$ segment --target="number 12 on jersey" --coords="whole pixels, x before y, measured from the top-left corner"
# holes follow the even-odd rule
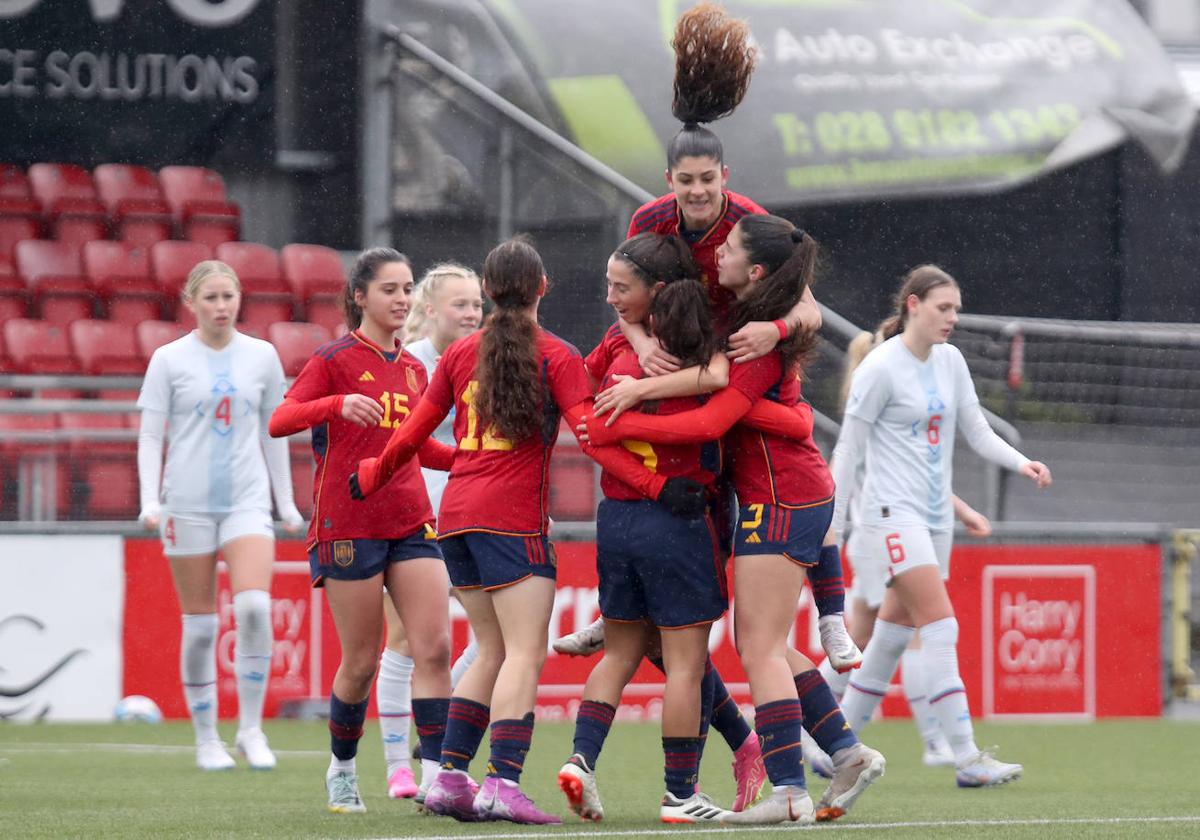
[[[465,435],[458,443],[460,449],[471,451],[485,450],[500,451],[508,451],[513,449],[513,442],[496,434],[495,426],[490,424],[483,430],[481,437],[479,433],[480,420],[474,404],[478,389],[478,380],[471,380],[461,395],[461,399],[467,411],[467,427]]]

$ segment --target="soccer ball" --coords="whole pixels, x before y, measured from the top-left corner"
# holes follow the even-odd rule
[[[152,723],[156,724],[162,722],[162,714],[157,704],[151,698],[141,695],[130,695],[119,701],[115,708],[114,713],[115,720],[119,722],[133,722]]]

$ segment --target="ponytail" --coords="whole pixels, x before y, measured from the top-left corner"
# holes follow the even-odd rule
[[[486,321],[478,350],[476,377],[478,384],[473,405],[484,426],[493,425],[500,436],[516,442],[528,437],[540,428],[542,420],[543,392],[537,344],[537,323],[525,311],[536,301],[545,272],[541,257],[526,238],[518,237],[500,244],[489,253],[483,265],[484,291],[496,306]]]
[[[705,369],[718,348],[718,341],[713,329],[707,292],[699,280],[688,278],[669,283],[658,291],[651,302],[649,313],[654,335],[665,351],[679,359],[681,369],[697,365]]]
[[[887,340],[903,332],[907,324],[908,312],[907,301],[909,297],[914,295],[920,300],[924,300],[933,289],[946,286],[958,288],[958,284],[954,278],[936,265],[926,264],[912,269],[905,276],[900,289],[893,300],[893,313],[882,321],[878,328],[878,333],[882,336],[882,340]]]

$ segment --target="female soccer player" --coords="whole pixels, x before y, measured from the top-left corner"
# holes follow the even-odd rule
[[[427,270],[415,288],[404,327],[405,350],[420,360],[430,378],[441,355],[452,342],[471,334],[479,327],[482,315],[482,300],[479,280],[474,271],[453,263],[441,263]],[[414,665],[406,638],[406,631],[387,595],[383,599],[388,638],[381,659],[376,688],[381,730],[387,767],[387,790],[390,798],[416,798],[423,803],[422,789],[426,791],[437,771],[438,755],[422,760],[422,786],[418,789],[409,761],[409,730],[411,719],[411,679]],[[445,471],[421,468],[434,515],[438,511],[447,476]],[[477,654],[478,645],[472,640],[451,668],[451,685],[455,685]],[[453,445],[453,411],[434,433],[434,439],[444,444]]]
[[[537,308],[547,283],[540,256],[528,242],[514,238],[492,249],[484,264],[484,290],[496,306],[484,329],[448,347],[420,404],[394,434],[380,457],[363,460],[350,484],[353,495],[368,497],[407,460],[454,406],[457,449],[441,508],[441,543],[453,583],[475,630],[480,652],[455,689],[441,758],[443,767],[425,799],[426,809],[464,819],[501,819],[530,824],[559,823],[560,818],[540,811],[519,788],[520,773],[531,743],[537,682],[547,649],[548,625],[555,594],[555,560],[547,537],[548,465],[562,416],[573,429],[590,406],[590,387],[578,351],[537,325]],[[629,451],[584,449],[649,498],[669,499],[680,510],[698,510],[703,502],[702,486],[685,479],[668,479],[650,472]],[[472,802],[466,770],[492,718],[489,776]]]
[[[216,557],[219,549],[228,567],[236,622],[235,668],[239,706],[239,726],[235,743],[253,769],[272,769],[277,762],[260,727],[273,645],[269,588],[274,558],[274,531],[271,519],[271,495],[287,530],[297,533],[304,522],[294,504],[286,444],[265,435],[268,418],[281,399],[285,385],[281,363],[272,345],[239,333],[234,329],[240,301],[240,284],[232,268],[218,261],[203,261],[192,269],[185,284],[184,303],[197,317],[197,330],[154,351],[137,401],[142,413],[138,452],[142,525],[160,531],[182,610],[181,676],[197,742],[197,766],[208,771],[232,768],[234,763],[217,736],[216,645],[218,630]],[[162,464],[164,429],[169,439],[165,476]]]
[[[350,502],[343,491],[360,458],[382,446],[415,404],[426,384],[424,365],[401,349],[396,337],[408,311],[413,279],[408,258],[389,248],[373,248],[359,255],[348,279],[344,302],[350,333],[317,349],[270,420],[272,436],[286,436],[310,427],[317,466],[314,490],[315,509],[307,538],[314,586],[324,586],[341,645],[341,661],[333,681],[330,703],[331,762],[326,777],[329,809],[337,814],[365,811],[358,788],[355,759],[376,667],[383,624],[380,597],[384,586],[399,616],[412,633],[409,641],[413,657],[412,710],[424,755],[439,755],[450,695],[447,574],[436,539],[433,515],[417,463],[402,464],[379,496],[364,505]],[[421,450],[422,463],[447,469],[452,456],[448,447],[430,440]]]
[[[987,424],[962,354],[947,341],[958,319],[962,299],[957,282],[938,267],[926,265],[909,272],[896,298],[895,313],[882,327],[885,343],[870,353],[854,375],[834,459],[837,500],[832,531],[840,536],[845,530],[847,499],[859,466],[865,462],[859,564],[885,569],[889,583],[860,672],[852,678],[843,701],[845,716],[856,731],[866,725],[887,688],[902,653],[918,627],[921,641],[920,664],[930,705],[954,751],[959,787],[995,786],[1020,777],[1022,765],[1003,763],[977,748],[956,654],[958,627],[945,587],[952,539],[951,481],[953,444],[958,425],[980,456],[1025,475],[1043,489],[1051,483],[1051,471],[1041,462],[1030,461],[998,437]]]
[[[811,661],[789,647],[787,640],[807,568],[832,547],[821,546],[832,512],[833,480],[811,437],[798,442],[735,424],[759,397],[794,405],[799,399],[799,364],[812,339],[802,335],[787,340],[766,356],[732,367],[729,387],[715,395],[703,408],[666,419],[626,414],[610,428],[589,417],[587,432],[591,443],[607,442],[614,433],[651,442],[676,443],[725,437],[740,508],[733,562],[738,601],[735,625],[737,645],[756,706],[755,728],[763,745],[764,762],[774,788],[772,796],[745,811],[728,815],[724,821],[751,824],[813,820],[813,806],[805,788],[800,748],[802,722],[834,758],[837,771],[821,802],[822,819],[838,818],[884,770],[883,756],[862,744],[846,729],[831,693]],[[817,243],[784,219],[752,214],[737,223],[719,252],[720,282],[738,297],[729,326],[732,331],[757,318],[772,320],[792,308],[813,276]]]

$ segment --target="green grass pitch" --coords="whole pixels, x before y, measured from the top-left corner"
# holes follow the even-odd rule
[[[364,815],[333,815],[326,811],[323,784],[328,738],[323,723],[270,721],[266,729],[280,760],[277,771],[204,773],[194,768],[188,724],[128,725],[0,724],[0,834],[6,838],[73,837],[344,837],[348,838],[585,836],[658,837],[686,833],[750,836],[750,831],[716,827],[664,826],[657,821],[657,804],[662,792],[661,752],[657,725],[617,723],[599,763],[598,779],[607,814],[602,824],[584,824],[568,813],[555,781],[557,769],[570,752],[571,726],[559,723],[538,726],[524,776],[526,789],[543,808],[564,815],[564,826],[533,828],[507,824],[466,824],[416,814],[412,802],[387,800],[378,728],[369,725],[359,756],[360,785],[369,811]],[[976,731],[980,744],[1002,744],[1001,758],[1023,762],[1026,776],[1014,784],[994,790],[958,790],[951,771],[923,768],[913,727],[907,722],[880,722],[869,727],[865,738],[889,759],[886,776],[863,796],[852,813],[833,825],[769,827],[752,833],[788,831],[849,832],[851,837],[923,838],[1200,837],[1200,724],[1165,721],[1119,721],[1077,725],[981,724]],[[702,787],[726,806],[733,796],[727,746],[714,734],[702,767]],[[815,800],[826,783],[809,779]],[[232,742],[232,724],[222,724],[223,735]],[[482,759],[472,769],[479,776]]]

